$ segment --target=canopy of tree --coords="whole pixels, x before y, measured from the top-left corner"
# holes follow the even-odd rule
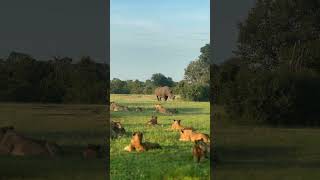
[[[300,125],[309,126],[320,125],[320,113],[319,109],[320,93],[320,49],[320,1],[316,0],[305,1],[303,0],[258,0],[255,7],[250,12],[247,20],[239,25],[240,30],[238,51],[235,53],[235,57],[228,60],[221,64],[211,66],[211,79],[214,102],[225,106],[230,119],[240,119],[244,122],[261,123],[278,126],[287,125],[295,126]]]
[[[75,63],[72,63],[73,60],[67,57],[61,58],[56,57],[47,61],[43,61],[37,60],[26,54],[13,52],[5,59],[0,59],[0,101],[5,102],[32,102],[55,103],[105,103],[108,101],[107,90],[109,79],[107,75],[110,67],[106,64],[97,63],[89,57],[84,57],[79,61]]]

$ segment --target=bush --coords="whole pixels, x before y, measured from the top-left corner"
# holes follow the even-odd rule
[[[209,85],[197,84],[188,84],[184,82],[180,84],[178,84],[177,91],[181,96],[184,99],[192,101],[209,101],[209,93],[210,89]]]
[[[276,126],[285,125],[293,126],[300,125],[320,125],[318,106],[318,102],[320,101],[320,77],[308,72],[293,73],[285,71],[279,71],[275,72],[270,72],[248,73],[244,75],[244,73],[239,73],[237,81],[230,85],[228,93],[229,98],[226,103],[226,109],[231,118],[236,118],[244,120],[251,120],[256,123],[262,123]]]

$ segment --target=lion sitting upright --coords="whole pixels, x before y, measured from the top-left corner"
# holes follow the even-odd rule
[[[130,152],[134,150],[138,151],[136,152],[141,152],[146,151],[152,149],[159,149],[162,147],[159,144],[155,143],[146,142],[142,142],[143,138],[143,133],[141,132],[134,132],[132,136],[132,138],[130,144],[124,148],[124,150]]]
[[[157,120],[157,116],[152,116],[151,118],[147,123],[147,125],[153,125],[151,126],[155,125],[159,125]]]
[[[190,129],[195,130],[191,127],[185,127],[181,125],[181,120],[175,120],[174,118],[172,125],[171,126],[171,130],[179,130],[186,129]]]
[[[199,139],[201,140],[195,140],[195,143],[192,150],[194,160],[199,163],[199,162],[205,158],[208,158],[210,153],[210,146],[206,143],[202,140],[204,139]]]
[[[194,131],[190,128],[185,128],[181,130],[180,131],[180,139],[178,140],[183,141],[190,141],[195,142],[193,141],[197,140],[204,139],[202,140],[206,143],[209,143],[210,142],[209,135],[201,133],[193,132]]]

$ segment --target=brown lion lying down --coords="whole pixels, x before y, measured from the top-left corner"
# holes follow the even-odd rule
[[[161,149],[161,146],[159,144],[155,143],[146,142],[142,142],[143,138],[143,133],[139,132],[134,132],[132,136],[132,138],[130,144],[124,148],[124,150],[130,152],[134,150],[138,151],[136,152],[141,152],[146,151],[152,149]]]
[[[209,143],[210,142],[209,135],[201,133],[195,132],[190,128],[185,128],[181,130],[180,131],[180,139],[178,140],[183,141],[190,141],[195,142],[195,140],[199,140],[204,139],[202,140],[206,143]]]
[[[110,102],[110,111],[116,111],[114,112],[121,111],[129,111],[128,107],[120,105],[114,102]]]
[[[170,115],[178,113],[177,112],[177,110],[175,109],[168,109],[164,108],[161,104],[157,104],[153,107],[155,107],[155,111],[163,114],[169,114]]]
[[[14,129],[14,127],[10,126],[12,127],[4,127],[0,128],[0,154],[9,154],[17,156],[36,155],[52,156],[56,156],[60,151],[60,147],[55,143],[50,143],[44,140],[38,140],[23,136],[17,133]]]

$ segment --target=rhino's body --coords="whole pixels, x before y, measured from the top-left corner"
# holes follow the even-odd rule
[[[168,86],[163,86],[165,87],[159,87],[155,89],[155,94],[156,96],[158,101],[161,101],[162,98],[164,98],[166,102],[168,98],[175,99],[175,95],[174,97],[173,92]]]

